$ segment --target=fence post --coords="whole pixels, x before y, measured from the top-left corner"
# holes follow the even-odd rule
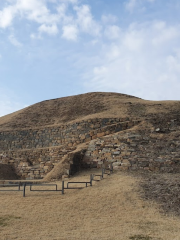
[[[19,182],[18,190],[20,191],[21,182],[20,184]]]
[[[112,173],[113,169],[112,171],[113,167],[112,162],[110,164],[110,173]]]
[[[113,163],[111,163],[111,170],[113,174]]]
[[[102,180],[104,176],[104,169],[102,167]]]
[[[64,194],[64,181],[62,181],[62,194]]]
[[[25,193],[26,183],[24,183],[23,188],[23,197],[25,197]]]
[[[92,186],[92,178],[93,180],[92,174],[90,174],[90,186]]]

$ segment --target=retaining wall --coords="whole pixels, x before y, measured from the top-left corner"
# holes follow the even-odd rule
[[[76,149],[76,146],[81,143],[89,142],[93,139],[104,136],[127,129],[139,123],[138,119],[134,121],[128,119],[110,118],[106,118],[102,119],[93,119],[86,121],[79,122],[74,124],[70,125],[51,127],[39,129],[28,129],[13,131],[8,131],[0,132],[0,163],[9,164],[13,165],[15,169],[18,176],[24,179],[39,179],[44,177],[47,173],[51,171],[58,162],[67,154]],[[72,165],[70,171],[70,172],[74,172]]]
[[[94,139],[98,137],[129,128],[135,124],[136,124],[136,121],[131,121],[127,118],[128,119],[110,118],[106,118],[102,119],[93,119],[86,121],[84,121],[70,125],[65,125],[45,128],[39,129],[28,129],[12,131],[8,131],[0,132],[0,151],[7,150],[12,150],[27,149],[47,147],[51,147],[63,145],[72,146]]]
[[[56,147],[52,148],[32,149],[27,150],[15,151],[4,152],[0,154],[0,163],[5,164],[13,165],[16,173],[20,178],[25,179],[40,179],[42,178],[56,166],[62,157],[71,152],[76,148],[74,147],[67,147],[66,149],[59,147]]]
[[[143,132],[143,133],[134,132],[123,134],[120,133],[109,136],[91,141],[83,159],[87,166],[90,165],[96,167],[102,167],[102,165],[112,162],[115,169],[124,170],[134,170],[141,169],[150,171],[171,172],[180,172],[180,141],[178,137],[172,139],[167,135],[161,135],[157,133],[152,134]]]

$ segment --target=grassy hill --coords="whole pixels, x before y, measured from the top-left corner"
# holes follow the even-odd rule
[[[149,101],[145,100],[135,97],[123,94],[117,93],[93,92],[95,93],[88,93],[74,96],[66,97],[44,101],[33,105],[21,110],[8,115],[4,116],[0,118],[0,130],[30,128],[65,124],[91,118],[115,117],[119,117],[142,118],[140,119],[150,118],[156,115],[164,115],[168,116],[174,114],[180,113],[180,101]]]

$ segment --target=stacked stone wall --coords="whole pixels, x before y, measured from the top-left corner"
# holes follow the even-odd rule
[[[75,147],[67,147],[66,149],[59,147],[56,147],[52,148],[33,149],[29,150],[13,151],[2,152],[0,155],[0,163],[4,164],[13,165],[17,175],[21,178],[24,179],[40,179],[42,178],[56,166],[63,157],[74,150],[75,150]]]
[[[138,119],[134,121],[128,119],[110,118],[106,118],[102,119],[93,119],[76,123],[71,125],[57,126],[45,128],[37,129],[28,129],[12,131],[8,131],[0,132],[0,163],[13,165],[16,170],[16,172],[21,178],[28,179],[34,179],[43,178],[47,173],[51,171],[58,162],[67,154],[76,149],[77,145],[85,142],[89,142],[93,139],[104,136],[124,130],[125,130],[139,123]],[[73,166],[71,166],[71,170],[73,173]]]
[[[129,121],[129,119],[124,119],[114,118],[116,119],[108,118],[103,119],[93,119],[86,121],[84,121],[70,125],[57,126],[39,129],[28,129],[12,131],[8,131],[0,132],[0,151],[7,150],[12,150],[27,149],[47,147],[53,147],[63,145],[74,146],[81,143],[86,142],[101,136],[106,135],[110,133],[115,132],[131,127],[135,121]]]
[[[150,171],[171,172],[180,172],[180,141],[178,136],[172,139],[167,135],[161,135],[157,133],[151,134],[139,133],[135,132],[134,135],[131,131],[131,133],[122,134],[120,133],[109,136],[91,141],[84,157],[84,161],[87,166],[101,167],[112,162],[115,169],[124,170],[136,170],[141,169]]]

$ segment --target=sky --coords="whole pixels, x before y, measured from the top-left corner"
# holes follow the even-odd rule
[[[41,101],[90,92],[117,92],[136,96],[148,100],[180,100],[180,0],[174,0],[59,0],[0,0],[0,117]]]

